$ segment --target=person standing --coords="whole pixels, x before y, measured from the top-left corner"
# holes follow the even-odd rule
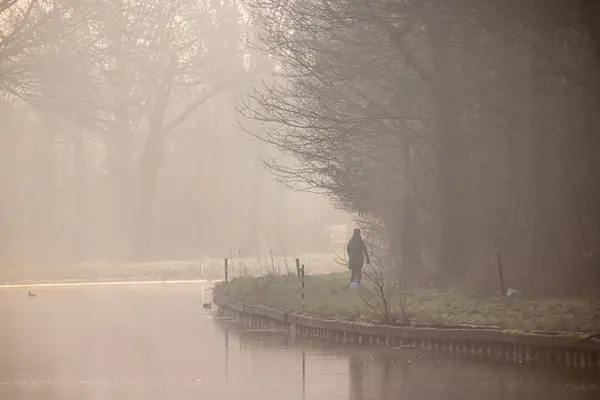
[[[351,271],[351,277],[350,282],[361,284],[362,270],[365,260],[367,264],[370,264],[370,260],[366,246],[362,238],[360,229],[354,229],[352,237],[348,243],[347,247],[347,251],[349,259],[349,267]]]

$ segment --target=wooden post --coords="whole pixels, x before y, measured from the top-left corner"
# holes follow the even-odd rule
[[[228,324],[225,324],[225,342],[224,340],[225,348],[225,380],[227,384],[228,382],[228,364],[229,344],[229,340]]]
[[[300,267],[300,261],[297,257],[296,259],[296,265],[297,275],[299,278],[301,274]]]
[[[498,269],[500,284],[501,296],[503,296],[503,297],[507,295],[505,285],[503,273],[503,270],[500,253],[497,253],[497,259]]]
[[[302,308],[304,308],[305,300],[305,290],[304,292],[305,284],[304,278],[305,274],[305,268],[303,264],[301,267],[301,304]]]
[[[228,283],[228,260],[226,257],[224,260],[224,265],[225,281],[226,286]]]

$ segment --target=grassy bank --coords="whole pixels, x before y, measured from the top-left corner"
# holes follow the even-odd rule
[[[203,279],[216,280],[224,278],[224,259],[205,258],[196,260],[184,261],[169,261],[138,263],[88,263],[76,265],[36,266],[9,267],[0,265],[0,284],[17,284],[71,282],[90,282],[130,280],[134,281],[163,280],[186,280]],[[245,277],[262,275],[266,273],[275,274],[286,274],[295,269],[295,259],[288,257],[233,257],[229,256],[229,277]],[[302,263],[306,263],[307,269],[314,273],[322,273],[331,272],[336,269],[332,255],[322,254],[311,254],[301,256]]]
[[[73,282],[89,282],[130,280],[134,281],[171,280],[218,279],[222,278],[222,269],[214,265],[202,264],[202,262],[193,262],[171,262],[116,264],[103,264],[99,263],[64,266],[35,266],[15,268],[5,268],[0,271],[0,284],[13,284]]]
[[[561,299],[537,297],[506,298],[473,296],[465,293],[442,293],[431,290],[404,292],[404,301],[406,313],[411,323],[416,325],[441,326],[472,325],[494,327],[509,330],[527,331],[600,332],[600,304],[588,298],[567,298]],[[372,322],[382,322],[380,308],[368,306],[366,300],[370,299],[369,292],[374,293],[367,285],[359,290],[349,290],[348,285],[348,273],[335,273],[327,275],[309,276],[305,277],[305,305],[302,309],[300,298],[300,279],[292,275],[272,275],[259,278],[235,278],[227,286],[220,284],[215,289],[215,296],[228,296],[233,299],[248,304],[264,305],[269,307],[311,315],[342,320],[362,320]],[[391,299],[393,315],[401,319],[400,295]]]

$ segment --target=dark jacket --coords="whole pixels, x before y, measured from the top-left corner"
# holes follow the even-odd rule
[[[353,236],[348,243],[347,247],[347,251],[349,259],[349,265],[363,265],[366,257],[367,262],[369,262],[369,257],[365,243],[360,235],[353,235]]]

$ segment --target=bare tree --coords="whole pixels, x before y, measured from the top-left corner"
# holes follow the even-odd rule
[[[9,98],[22,100],[39,108],[59,110],[64,113],[66,100],[81,94],[80,99],[85,101],[83,90],[90,90],[91,86],[87,84],[85,70],[80,63],[81,59],[78,46],[85,38],[81,34],[95,10],[83,1],[28,0],[24,1],[2,0],[0,4],[0,91],[5,100]],[[84,40],[95,40],[87,35]],[[74,93],[76,87],[81,93]],[[70,113],[69,117],[74,117],[75,113]]]
[[[490,0],[475,4],[449,0],[414,2],[371,0],[355,3],[312,3],[247,0],[247,9],[262,30],[259,45],[265,53],[273,54],[279,63],[276,83],[251,91],[241,113],[250,119],[262,121],[265,128],[252,133],[298,160],[294,166],[266,163],[279,178],[296,187],[323,190],[345,210],[382,220],[395,263],[416,284],[427,282],[431,274],[441,287],[485,278],[497,250],[506,255],[510,278],[536,290],[571,292],[593,287],[599,276],[589,255],[598,245],[598,189],[588,171],[598,171],[597,159],[584,149],[594,148],[596,135],[586,135],[599,121],[592,114],[598,106],[596,31],[597,10],[588,2],[501,2]],[[565,283],[566,265],[577,265],[578,274]],[[433,269],[420,259],[423,255],[436,261]],[[577,110],[589,110],[586,118]],[[543,268],[544,283],[538,282]]]
[[[128,232],[121,242],[133,241],[133,256],[138,257],[151,257],[153,224],[159,173],[165,157],[165,147],[168,135],[185,126],[199,109],[237,80],[225,59],[237,53],[240,65],[239,43],[230,43],[226,46],[220,46],[219,40],[228,37],[239,21],[228,21],[225,15],[217,15],[219,6],[208,2],[176,0],[167,2],[120,1],[110,5],[105,12],[106,18],[103,24],[108,33],[108,45],[100,44],[101,68],[109,88],[107,110],[112,122],[106,136],[114,182],[115,231]],[[132,157],[139,145],[140,150],[136,159]]]
[[[392,325],[402,324],[407,325],[409,321],[404,293],[404,276],[402,267],[399,272],[393,265],[388,237],[383,230],[382,222],[364,215],[360,220],[366,235],[368,235],[371,258],[371,263],[364,267],[363,272],[369,283],[358,292],[362,300],[375,314],[381,316],[384,323]]]

